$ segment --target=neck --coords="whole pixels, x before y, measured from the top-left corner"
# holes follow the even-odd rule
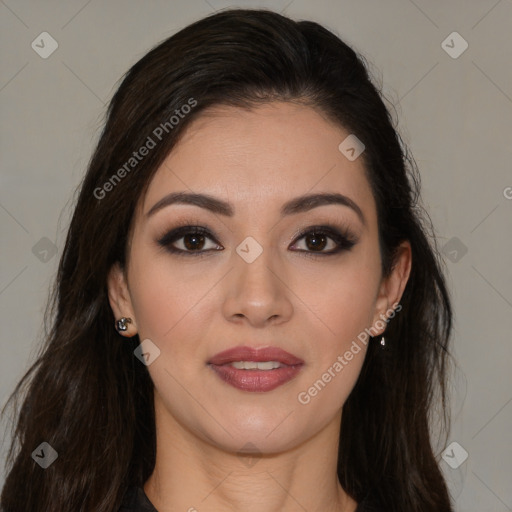
[[[155,398],[157,425],[157,453],[154,471],[144,486],[145,493],[159,512],[203,511],[286,512],[305,510],[309,512],[354,512],[358,504],[342,489],[337,477],[337,459],[341,414],[314,437],[286,451],[278,453],[238,454],[221,449],[185,429],[166,412],[156,410],[163,405]]]

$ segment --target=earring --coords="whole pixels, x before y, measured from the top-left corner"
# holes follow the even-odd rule
[[[122,332],[127,331],[128,327],[127,324],[132,322],[131,318],[123,317],[121,319],[116,321],[116,328],[118,332]]]
[[[385,347],[385,337],[383,336],[382,335],[380,343],[382,347]]]

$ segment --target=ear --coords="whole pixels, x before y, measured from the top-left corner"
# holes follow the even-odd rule
[[[402,242],[397,250],[395,264],[389,277],[382,280],[378,296],[376,300],[375,312],[373,317],[372,326],[374,326],[378,320],[389,317],[390,311],[396,308],[401,298],[410,274],[412,263],[412,252],[409,240]],[[386,326],[379,333],[376,327],[372,328],[373,336],[378,336],[384,333]]]
[[[131,318],[131,323],[127,324],[128,329],[125,331],[120,331],[119,334],[127,337],[131,337],[137,334],[137,326],[128,286],[124,269],[121,268],[120,264],[116,262],[111,268],[107,277],[108,295],[110,304],[116,321],[123,317]]]

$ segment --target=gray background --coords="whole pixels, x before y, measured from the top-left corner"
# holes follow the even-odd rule
[[[453,424],[448,444],[456,442],[470,455],[456,470],[440,460],[460,512],[502,512],[512,510],[512,411],[511,360],[512,272],[511,268],[512,198],[511,148],[512,104],[512,0],[453,1],[399,0],[386,1],[278,0],[274,2],[238,2],[239,7],[269,7],[297,19],[312,19],[329,27],[371,61],[373,75],[398,113],[399,127],[419,166],[423,184],[422,197],[434,224],[444,258],[455,309],[454,353],[459,363],[451,381]],[[198,18],[231,5],[227,0],[159,1],[46,1],[0,0],[0,54],[1,164],[0,223],[2,232],[0,286],[1,318],[0,398],[2,404],[34,358],[42,328],[42,316],[50,284],[56,270],[70,216],[71,195],[83,175],[101,127],[105,108],[122,75],[154,45]],[[59,43],[56,51],[44,60],[30,45],[45,30]],[[448,36],[456,30],[470,46],[454,59],[442,47],[452,46],[451,53],[462,50],[461,41]],[[9,439],[6,435],[1,450],[2,462]],[[459,457],[460,447],[447,455]]]

